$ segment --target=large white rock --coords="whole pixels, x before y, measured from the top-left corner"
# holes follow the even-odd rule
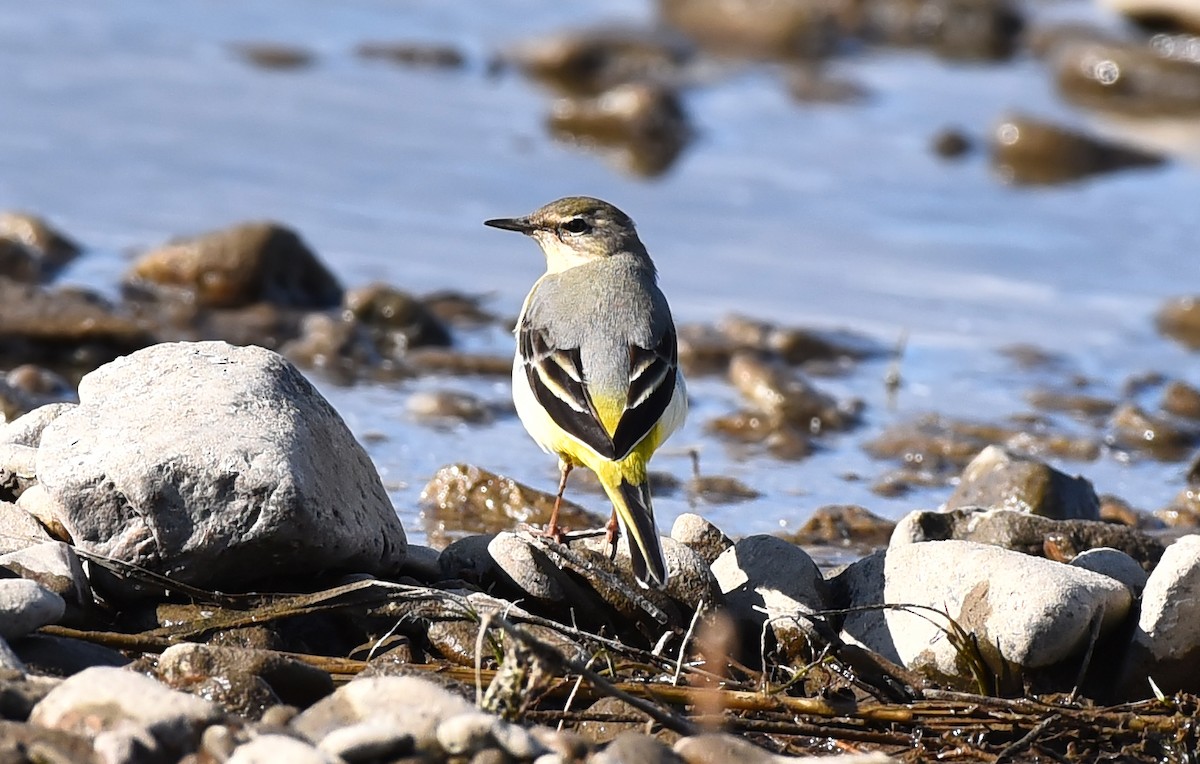
[[[1200,691],[1200,535],[1186,535],[1168,546],[1158,564],[1146,582],[1139,619],[1122,673],[1125,695],[1135,697],[1151,697],[1150,678],[1164,693]]]
[[[311,575],[321,571],[348,571],[387,574],[402,562],[406,545],[404,532],[371,461],[332,407],[290,363],[271,351],[216,342],[158,344],[114,361],[84,376],[79,387],[80,405],[62,412],[42,430],[37,458],[37,476],[56,506],[58,518],[80,548],[142,566],[203,588],[244,590],[265,579]]]
[[[1133,596],[1124,584],[1101,574],[990,545],[948,540],[927,542],[890,548],[886,553],[884,600],[890,604],[911,604],[944,611],[964,629],[972,633],[983,649],[1009,665],[993,666],[993,670],[1046,668],[1082,654],[1091,636],[1095,619],[1103,636],[1115,627],[1129,614]],[[890,609],[884,614],[897,654],[907,667],[963,678],[963,665],[953,644],[939,625],[945,625],[945,619],[927,610],[914,612]]]

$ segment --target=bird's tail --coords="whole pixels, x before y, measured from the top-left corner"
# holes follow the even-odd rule
[[[626,475],[616,474],[613,480],[601,480],[613,505],[621,528],[628,536],[633,573],[638,580],[644,583],[651,583],[660,588],[666,585],[668,578],[667,566],[653,514],[649,485],[645,476],[633,483]]]

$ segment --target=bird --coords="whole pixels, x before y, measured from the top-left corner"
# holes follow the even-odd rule
[[[546,270],[526,295],[515,328],[517,347],[512,372],[514,405],[524,428],[543,451],[558,456],[561,479],[545,535],[562,540],[557,521],[569,473],[579,465],[595,473],[614,508],[606,529],[614,550],[618,532],[627,534],[634,576],[641,585],[666,586],[668,569],[654,516],[647,467],[650,458],[685,421],[688,403],[684,378],[678,364],[677,335],[668,302],[657,283],[657,270],[630,217],[608,202],[588,196],[570,196],[552,202],[523,217],[490,219],[484,225],[525,234],[536,240],[545,256]]]

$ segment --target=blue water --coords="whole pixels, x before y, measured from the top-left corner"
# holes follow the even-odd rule
[[[1068,370],[1093,379],[1096,390],[1115,394],[1128,375],[1155,369],[1200,385],[1196,358],[1155,335],[1152,314],[1167,296],[1197,291],[1195,252],[1200,236],[1200,175],[1187,146],[1168,164],[1050,188],[1010,187],[999,180],[980,149],[957,163],[938,159],[929,148],[936,131],[957,126],[981,146],[999,119],[1013,110],[1088,129],[1116,129],[1061,102],[1042,63],[1026,56],[1001,65],[954,64],[914,51],[868,51],[833,62],[830,74],[861,84],[869,96],[855,105],[797,104],[772,66],[736,67],[683,95],[698,137],[666,175],[650,180],[625,174],[607,157],[554,141],[543,128],[549,94],[513,73],[488,74],[488,59],[513,44],[576,22],[650,21],[654,4],[629,0],[612,3],[258,0],[236,3],[213,0],[0,3],[0,207],[37,211],[90,248],[63,278],[113,294],[133,254],[170,238],[248,219],[275,218],[297,229],[347,285],[381,280],[418,292],[446,289],[487,294],[493,311],[513,315],[542,264],[532,242],[481,226],[482,219],[523,213],[560,195],[585,193],[609,199],[632,215],[655,258],[679,323],[711,321],[731,311],[784,323],[859,329],[888,346],[907,335],[903,388],[893,409],[884,398],[882,361],[820,385],[867,401],[867,423],[799,464],[742,454],[705,435],[702,424],[737,407],[737,394],[720,380],[694,380],[692,418],[654,465],[686,479],[695,447],[706,472],[736,475],[765,494],[746,505],[697,507],[735,535],[798,525],[821,503],[855,502],[892,517],[941,503],[948,488],[887,500],[869,493],[869,482],[890,467],[865,457],[859,445],[888,424],[928,410],[992,421],[1028,409],[1020,396],[1037,381],[995,352],[1009,343],[1031,343],[1067,357]],[[444,387],[471,391],[501,406],[508,398],[507,382],[432,378],[404,384],[343,388],[317,380],[371,452],[413,537],[421,540],[416,495],[441,464],[467,460],[551,489],[557,471],[508,414],[483,427],[428,428],[409,419],[404,403],[413,390]],[[1182,487],[1182,465],[1139,461],[1129,465],[1106,454],[1096,463],[1060,465],[1148,510],[1162,506]],[[354,45],[379,39],[450,43],[468,56],[462,70],[403,68],[356,58]],[[315,53],[314,65],[293,72],[250,67],[228,46],[250,41],[297,45]],[[690,504],[678,495],[656,503],[664,525]],[[1055,14],[1097,17],[1086,0],[1063,0]],[[492,334],[463,340],[508,355],[510,339]]]

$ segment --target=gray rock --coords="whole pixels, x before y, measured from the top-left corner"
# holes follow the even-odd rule
[[[36,461],[37,449],[28,446],[0,443],[0,498],[14,499],[36,482]]]
[[[496,719],[492,729],[492,736],[500,749],[513,758],[524,761],[533,760],[548,752],[548,748],[539,741],[532,731],[519,725]]]
[[[63,514],[61,506],[47,491],[41,483],[32,485],[17,498],[16,506],[28,515],[36,520],[47,539],[69,540],[70,536],[59,520]]]
[[[450,716],[437,725],[436,738],[443,752],[452,756],[470,756],[486,748],[492,747],[495,741],[492,731],[498,719],[490,714],[476,711]]]
[[[283,761],[292,764],[345,764],[345,760],[318,749],[298,739],[280,734],[267,734],[257,736],[252,740],[236,748],[225,764],[278,764]]]
[[[414,751],[414,742],[410,735],[398,732],[392,724],[381,721],[367,721],[332,730],[322,739],[317,747],[321,751],[340,760],[359,761],[389,760],[410,754]]]
[[[1106,547],[1118,549],[1128,554],[1146,569],[1152,568],[1164,550],[1162,542],[1135,528],[1101,521],[1071,520],[1054,520],[1018,511],[975,507],[965,507],[944,512],[912,511],[898,522],[889,542],[889,547],[935,540],[960,540],[994,545],[1036,556],[1043,556],[1048,541],[1061,552],[1073,556],[1091,548]]]
[[[40,443],[41,435],[47,425],[60,415],[74,408],[76,404],[59,402],[45,405],[31,411],[7,424],[0,427],[0,444],[10,444],[36,448]]]
[[[592,764],[682,764],[682,759],[672,749],[656,739],[638,731],[629,731],[620,734],[609,743],[603,750],[592,756],[588,761]]]
[[[671,529],[670,537],[695,551],[710,565],[727,549],[733,546],[733,541],[711,522],[699,515],[692,513],[683,513],[677,517]]]
[[[999,677],[1014,669],[1021,671],[1048,668],[1079,655],[1087,644],[1096,618],[1102,636],[1121,623],[1133,602],[1128,588],[1107,576],[993,546],[957,541],[940,541],[889,548],[885,560],[885,602],[921,606],[945,612],[965,630],[973,634],[993,672]],[[956,648],[937,624],[941,619],[929,611],[887,610],[885,616],[897,653],[905,666],[962,682],[970,680]]]
[[[517,534],[509,532],[498,533],[488,544],[487,550],[495,564],[496,570],[504,582],[516,590],[509,593],[518,596],[524,595],[545,602],[578,601],[580,594],[577,585],[534,544]]]
[[[441,552],[428,546],[412,544],[408,544],[404,561],[398,573],[401,576],[410,576],[424,583],[432,583],[442,580],[440,561]]]
[[[1140,616],[1122,672],[1121,686],[1126,697],[1143,698],[1151,696],[1150,678],[1165,693],[1200,691],[1200,601],[1200,535],[1186,535],[1168,546],[1159,564],[1150,575],[1143,592]]]
[[[708,733],[681,738],[675,743],[673,749],[680,759],[687,764],[721,764],[727,762],[736,762],[740,764],[778,764],[782,759],[758,747],[741,737],[723,733]],[[789,763],[795,759],[788,758]]]
[[[725,603],[733,619],[757,634],[766,620],[771,621],[771,628],[786,661],[811,653],[811,642],[824,643],[820,631],[828,626],[822,616],[816,619],[805,618],[804,614],[828,609],[830,605],[829,588],[816,564],[801,548],[773,536],[758,535],[744,538],[721,554],[711,568],[725,597]]]
[[[118,667],[129,664],[131,659],[114,649],[87,641],[38,633],[14,640],[11,646],[30,670],[53,676],[69,676],[97,666]]]
[[[0,579],[0,637],[9,640],[26,635],[45,625],[56,623],[63,617],[66,607],[62,598],[34,581],[18,578]]]
[[[31,515],[18,505],[5,501],[0,501],[0,555],[51,540],[51,538],[42,525]]]
[[[836,609],[863,608],[880,605],[884,602],[886,550],[880,550],[847,566],[830,581],[833,604]],[[885,616],[885,611],[881,608],[860,610],[846,615],[842,624],[841,638],[846,642],[868,648],[894,663],[901,664]]]
[[[367,722],[391,725],[395,734],[411,736],[417,751],[436,752],[439,748],[435,734],[438,725],[447,718],[474,710],[473,704],[441,687],[423,679],[409,676],[377,676],[357,679],[341,687],[332,695],[315,704],[293,720],[292,728],[317,745],[336,728]]]
[[[29,722],[45,727],[95,737],[96,750],[109,752],[109,761],[126,761],[111,756],[140,750],[145,757],[135,761],[176,761],[185,754],[195,750],[204,727],[219,720],[221,715],[216,706],[193,696],[168,689],[149,677],[122,669],[98,667],[88,669],[66,679],[36,705],[30,715]]]
[[[946,509],[976,506],[1025,512],[1053,519],[1099,520],[1099,499],[1091,483],[1081,476],[1071,477],[1036,459],[1017,455],[997,446],[987,446],[964,469],[957,487],[946,503]]]
[[[25,579],[35,581],[62,598],[66,606],[63,623],[80,623],[93,606],[92,591],[82,565],[71,546],[59,541],[49,541],[37,545],[0,555],[0,565]]]
[[[1121,551],[1110,548],[1098,547],[1086,551],[1072,559],[1069,565],[1105,575],[1126,585],[1136,597],[1140,597],[1150,576],[1133,558]]]
[[[158,344],[109,363],[82,378],[79,405],[55,418],[43,431],[37,461],[38,478],[62,510],[61,522],[80,548],[133,563],[203,588],[244,590],[270,578],[308,576],[319,570],[392,574],[402,561],[407,540],[372,462],[335,412],[299,372],[279,355],[258,347],[236,347],[220,342]]]

